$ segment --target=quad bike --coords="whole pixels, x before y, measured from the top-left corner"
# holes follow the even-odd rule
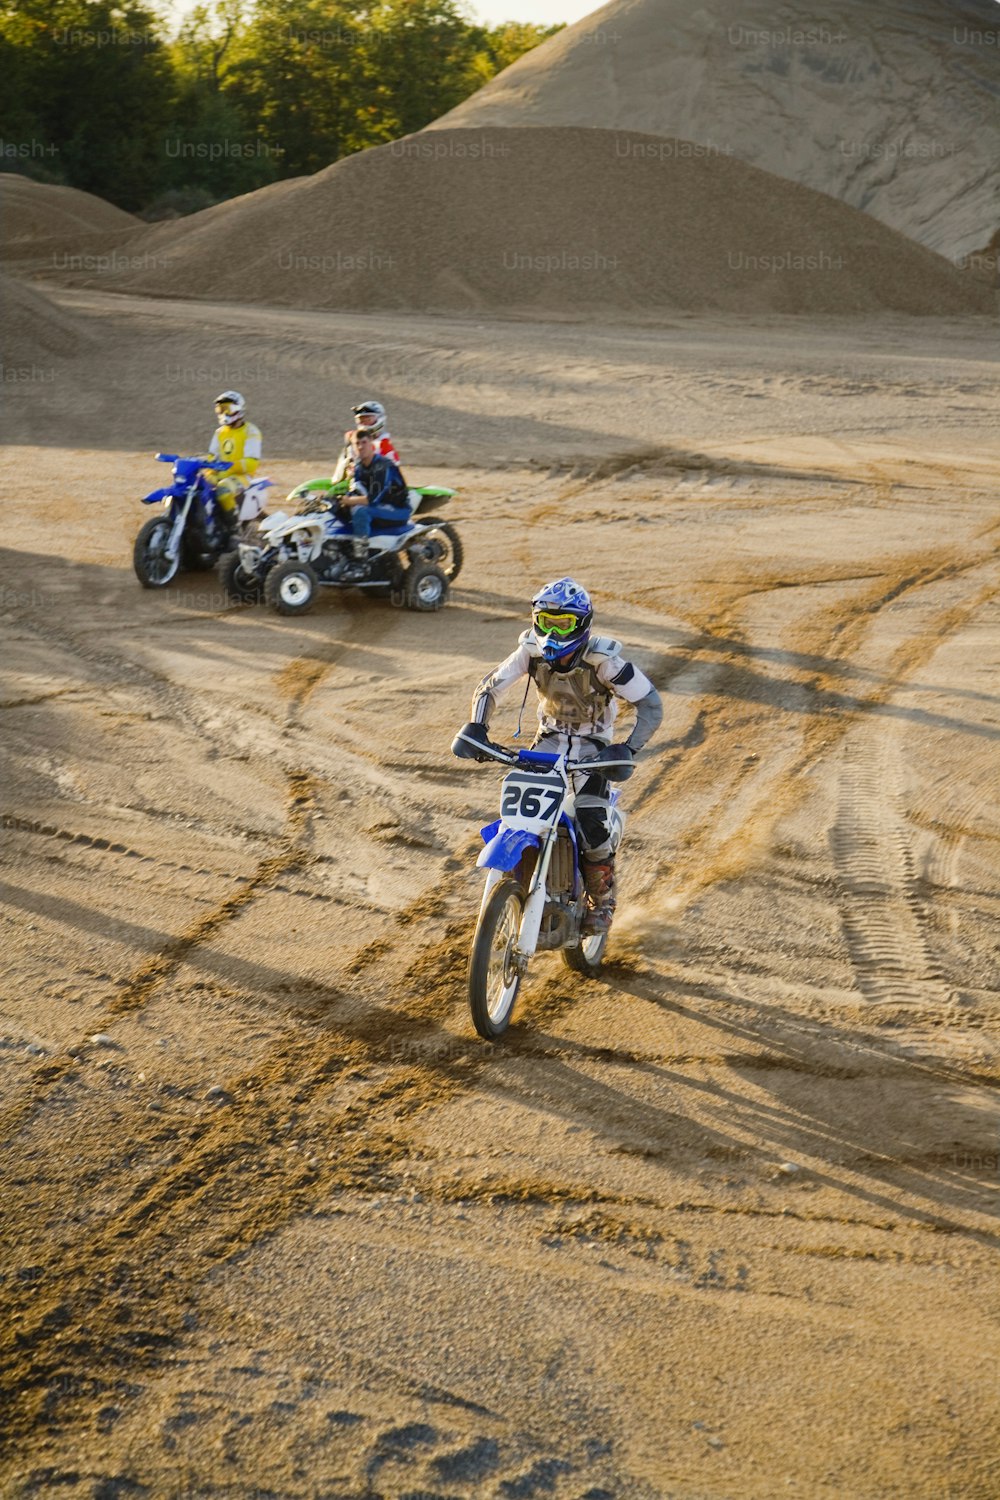
[[[233,546],[233,529],[204,471],[221,471],[231,466],[226,461],[159,453],[156,460],[173,464],[171,485],[157,489],[142,498],[145,505],[162,504],[162,513],[149,519],[139,530],[133,549],[133,566],[137,577],[144,588],[164,588],[182,569],[196,571],[214,567],[222,554]],[[260,511],[271,480],[262,478],[246,486],[237,517],[239,527],[249,526]]]
[[[425,486],[408,489],[412,521],[419,517],[421,525],[436,529],[436,538],[442,549],[439,565],[450,581],[454,580],[460,572],[464,556],[460,537],[454,526],[429,513],[445,507],[455,495],[455,491],[446,487]],[[347,478],[336,480],[325,477],[303,482],[289,493],[285,503],[300,510],[326,506],[333,507],[338,497],[347,492],[349,485]]]
[[[493,759],[512,768],[502,783],[501,818],[481,830],[485,845],[476,864],[488,871],[468,968],[468,997],[473,1024],[481,1037],[494,1041],[507,1029],[521,985],[533,956],[540,950],[559,950],[567,967],[581,975],[595,977],[603,960],[609,932],[586,933],[583,926],[588,910],[581,867],[580,836],[575,817],[574,776],[594,774],[596,759],[570,759],[563,755],[471,741],[461,732],[455,743],[467,740],[480,752],[478,759]],[[625,821],[616,789],[611,793],[611,849],[619,846]],[[614,776],[614,768],[632,764],[601,759],[600,770]]]
[[[349,522],[336,509],[336,489],[329,480],[307,482],[293,490],[288,499],[305,506],[298,514],[275,513],[259,523],[257,536],[243,541],[219,561],[219,578],[230,597],[243,603],[263,600],[282,615],[304,614],[311,606],[320,587],[358,588],[415,611],[432,611],[441,608],[447,600],[450,582],[462,565],[462,546],[455,528],[437,518],[418,514],[423,504],[448,500],[453,492],[439,489],[410,490],[415,509],[406,522],[376,530],[370,535],[368,560],[360,570],[353,560],[353,535]]]

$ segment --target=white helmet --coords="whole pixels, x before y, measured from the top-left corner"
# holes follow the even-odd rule
[[[215,412],[220,425],[238,426],[245,420],[246,406],[245,399],[238,391],[228,390],[223,392],[215,398]]]
[[[376,401],[365,401],[353,408],[353,414],[359,427],[365,428],[375,436],[379,436],[386,430],[387,422],[387,416],[384,406]]]

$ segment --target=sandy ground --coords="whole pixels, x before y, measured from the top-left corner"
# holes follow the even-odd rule
[[[996,372],[989,328],[904,321],[854,326],[684,322],[657,332],[255,312],[252,348],[238,311],[99,298],[65,298],[94,341],[9,389],[1,584],[3,744],[2,1230],[0,1492],[15,1497],[551,1497],[996,1496],[997,1334],[1000,756]],[[478,894],[478,828],[495,814],[497,776],[447,754],[476,678],[514,642],[531,586],[571,567],[598,595],[601,626],[622,639],[665,694],[666,722],[632,782],[621,908],[604,977],[580,982],[551,955],[535,962],[513,1029],[496,1049],[475,1040],[463,1002],[464,969]],[[413,478],[455,481],[468,561],[446,611],[421,617],[356,597],[329,597],[300,622],[222,603],[211,574],[144,594],[128,566],[141,495],[161,477],[145,449],[201,432],[213,375],[170,378],[186,363],[258,361],[274,378],[248,383],[282,485],[323,469],[340,412],[360,389],[386,393]]]

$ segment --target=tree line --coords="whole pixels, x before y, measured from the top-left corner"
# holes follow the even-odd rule
[[[287,177],[313,173],[345,155],[417,131],[462,101],[515,59],[560,28],[513,22],[487,28],[471,19],[459,0],[226,0],[192,9],[173,36],[153,5],[131,0],[0,0],[0,168],[96,193],[125,209],[152,217],[193,210]]]

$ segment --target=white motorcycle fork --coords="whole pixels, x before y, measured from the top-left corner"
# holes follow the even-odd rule
[[[513,955],[516,963],[523,969],[535,952],[547,895],[547,874],[557,833],[558,823],[544,837],[520,923],[517,942],[514,947]],[[500,881],[509,877],[509,872],[490,868],[485,881],[480,910],[481,917],[491,893]]]
[[[554,850],[563,813],[567,814],[572,822],[575,812],[575,795],[571,784],[567,778],[562,801],[544,838],[520,924],[517,943],[514,948],[515,961],[526,966],[536,950],[542,919],[547,898],[547,875]]]
[[[168,558],[172,561],[178,555],[184,530],[197,485],[193,484],[189,489],[184,502],[172,527],[165,552]]]
[[[547,896],[547,873],[550,864],[558,829],[558,821],[550,827],[544,838],[533,876],[530,890],[523,911],[517,939],[512,955],[516,964],[526,966],[536,950],[541,923]]]

